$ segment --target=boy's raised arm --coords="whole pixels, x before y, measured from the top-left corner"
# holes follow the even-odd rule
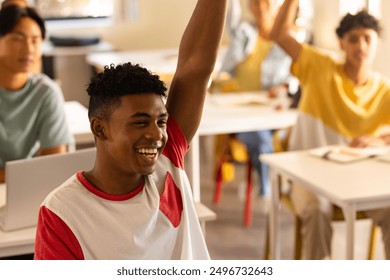
[[[181,128],[188,142],[190,142],[197,130],[201,119],[203,106],[207,88],[210,77],[213,71],[222,35],[226,11],[226,0],[198,0],[196,6],[189,22],[185,30],[180,43],[177,69],[168,94],[167,106],[170,116],[174,118]]]
[[[271,31],[270,36],[271,40],[273,40],[291,57],[293,61],[297,59],[300,53],[302,47],[300,43],[292,36],[291,31],[291,25],[293,24],[298,6],[298,0],[285,0],[280,8],[275,20],[273,27]]]

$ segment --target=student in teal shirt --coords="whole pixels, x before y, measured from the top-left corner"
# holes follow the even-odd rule
[[[67,145],[74,142],[68,128],[64,108],[63,96],[59,87],[44,74],[31,74],[32,69],[41,58],[41,43],[45,36],[45,29],[44,22],[34,9],[14,5],[1,9],[0,14],[0,181],[4,181],[4,166],[7,161],[26,158],[38,155],[66,152]]]

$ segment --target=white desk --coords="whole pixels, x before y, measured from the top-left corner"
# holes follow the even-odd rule
[[[97,53],[92,53],[87,55],[86,59],[88,63],[98,69],[102,69],[104,66],[112,64],[116,65],[121,64],[128,62],[134,63],[138,63],[142,66],[160,75],[172,75],[175,73],[176,69],[178,49],[176,48],[171,48],[169,49],[146,50],[140,51],[128,51]]]
[[[261,160],[269,165],[272,185],[272,197],[271,220],[270,234],[271,242],[271,257],[275,259],[280,259],[280,235],[277,227],[279,223],[279,194],[278,187],[280,176],[284,177],[298,183],[309,190],[325,197],[343,210],[346,222],[346,255],[347,259],[353,259],[354,253],[354,225],[357,211],[376,209],[390,206],[390,164],[376,159],[372,159],[346,164],[341,164],[329,161],[309,155],[307,151],[301,151],[297,152],[293,152],[270,154],[261,156]]]
[[[113,64],[116,65],[126,63],[126,62],[137,63],[160,76],[161,80],[169,84],[176,70],[178,54],[178,48],[168,48],[166,49],[156,49],[132,51],[118,51],[99,53],[91,53],[86,56],[86,60],[89,64],[97,69],[103,69],[107,65]],[[226,48],[221,48],[219,52],[215,68],[215,72],[219,69],[223,57],[226,52]]]
[[[31,227],[33,228],[28,228],[12,232],[5,232],[0,229],[0,258],[8,256],[28,254],[32,253],[34,250],[34,244],[36,227]],[[0,207],[5,205],[6,200],[6,196],[5,192],[6,192],[4,182],[0,186]]]
[[[55,46],[49,41],[44,41],[42,45],[42,54],[45,56],[57,56],[55,57],[64,56],[74,56],[85,55],[92,52],[107,52],[115,50],[114,46],[107,42],[103,41],[102,41],[97,44],[85,46]]]
[[[260,130],[279,129],[288,127],[295,124],[297,115],[295,110],[290,110],[278,111],[274,110],[273,104],[267,105],[253,105],[243,104],[241,101],[247,98],[244,96],[253,95],[253,91],[248,93],[226,94],[213,94],[207,96],[200,126],[197,135],[193,138],[189,154],[191,165],[188,169],[188,173],[193,190],[194,201],[200,201],[200,172],[199,167],[200,163],[199,154],[199,136],[255,131]],[[228,105],[226,101],[227,98],[230,104],[234,103],[232,99],[236,99],[242,105]],[[264,100],[263,97],[258,100]]]
[[[90,129],[90,124],[88,116],[88,109],[80,103],[76,101],[66,101],[65,104],[65,111],[68,124],[71,133],[74,137],[76,145],[81,144],[89,144],[94,143],[94,138],[92,133]]]

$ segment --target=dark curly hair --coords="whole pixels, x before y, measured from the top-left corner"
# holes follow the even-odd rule
[[[358,14],[353,15],[349,13],[344,16],[340,22],[339,26],[337,27],[336,32],[337,36],[341,39],[347,32],[354,28],[367,28],[372,29],[377,32],[379,36],[381,32],[381,26],[380,28],[379,22],[376,18],[369,14],[366,10],[363,10],[357,13]]]
[[[105,66],[103,71],[92,77],[90,82],[87,88],[87,92],[90,97],[89,102],[89,109],[88,114],[89,118],[96,117],[103,119],[109,119],[113,111],[120,106],[120,97],[132,94],[149,93],[154,93],[163,97],[166,97],[166,91],[167,89],[164,83],[160,80],[158,75],[153,74],[148,70],[138,64],[133,64],[129,62],[124,64]]]
[[[23,7],[16,5],[12,5],[5,7],[0,10],[0,38],[6,35],[12,31],[18,23],[20,19],[24,17],[28,17],[35,21],[39,26],[41,31],[42,39],[44,39],[46,31],[44,21],[41,17],[36,10],[30,7]]]

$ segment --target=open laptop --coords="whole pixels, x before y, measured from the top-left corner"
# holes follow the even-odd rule
[[[6,172],[5,195],[5,205],[0,208],[0,228],[4,231],[11,231],[29,227],[36,226],[39,208],[46,196],[54,189],[59,186],[79,170],[90,170],[93,166],[95,160],[96,148],[88,148],[69,153],[50,155],[20,160],[10,161],[6,163],[5,172]]]

